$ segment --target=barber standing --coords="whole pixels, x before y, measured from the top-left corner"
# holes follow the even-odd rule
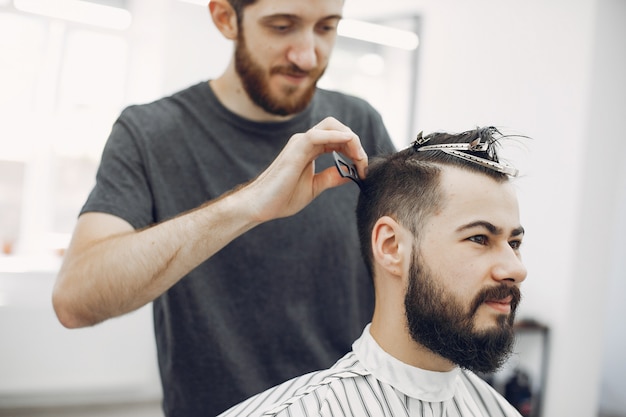
[[[357,187],[335,187],[345,182],[332,165],[330,151],[337,150],[355,161],[360,174],[364,176],[368,155],[392,152],[393,146],[379,114],[364,100],[315,87],[328,63],[343,8],[343,0],[211,0],[208,8],[219,31],[234,43],[234,54],[223,75],[154,102],[125,109],[114,125],[101,159],[96,185],[82,209],[54,289],[53,303],[60,322],[70,328],[90,326],[153,302],[157,349],[164,396],[163,406],[166,416],[213,416],[251,395],[297,375],[329,366],[347,352],[373,312],[373,288],[360,255],[354,217]]]

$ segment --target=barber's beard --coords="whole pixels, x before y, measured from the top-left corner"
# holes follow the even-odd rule
[[[243,33],[240,33],[235,48],[235,68],[243,84],[245,91],[254,103],[270,114],[284,116],[299,113],[307,107],[315,93],[317,81],[323,74],[326,68],[321,68],[310,71],[304,71],[293,65],[274,67],[267,72],[254,60],[247,47]],[[296,87],[285,87],[281,92],[272,93],[269,83],[269,79],[274,74],[301,75],[307,74],[313,82],[304,89]]]
[[[522,297],[517,287],[504,284],[484,289],[474,299],[469,307],[463,304],[437,282],[435,276],[421,262],[416,253],[410,271],[409,283],[405,300],[405,307],[409,330],[413,339],[430,350],[463,368],[482,373],[489,373],[498,369],[506,362],[512,350],[514,339],[513,327],[515,311]],[[512,295],[511,312],[508,316],[502,315],[498,317],[495,327],[483,330],[474,330],[474,324],[477,312],[486,299],[502,299]]]

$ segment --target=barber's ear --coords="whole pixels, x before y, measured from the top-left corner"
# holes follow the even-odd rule
[[[409,239],[408,231],[404,228],[392,218],[388,216],[383,216],[375,223],[372,233],[372,246],[374,261],[381,268],[391,274],[399,277],[402,276],[406,262],[411,253],[411,249],[412,239]]]
[[[238,31],[236,11],[235,11],[227,0],[211,0],[208,5],[211,16],[215,25],[222,34],[229,40],[236,40]]]

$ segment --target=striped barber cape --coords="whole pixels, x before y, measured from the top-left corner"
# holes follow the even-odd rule
[[[256,395],[224,412],[220,417],[381,417],[399,416],[434,417],[520,417],[519,413],[498,393],[487,383],[471,372],[457,368],[449,372],[438,372],[428,371],[405,364],[386,353],[371,336],[368,325],[361,336],[353,345],[353,349],[329,369],[310,373],[290,380]]]

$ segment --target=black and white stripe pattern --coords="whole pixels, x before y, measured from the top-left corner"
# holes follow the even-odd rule
[[[398,374],[390,368],[384,369],[391,357],[387,357],[369,334],[369,327],[354,345],[354,350],[342,358],[330,369],[311,373],[295,378],[257,395],[223,413],[220,417],[377,417],[389,416],[408,417],[520,417],[519,413],[489,385],[471,372],[459,370],[435,376],[435,380],[442,381],[442,389],[432,385],[431,373],[404,364]],[[371,358],[377,356],[374,362],[364,363],[363,358]],[[413,371],[413,375],[400,375],[408,368]],[[427,378],[423,378],[423,372],[427,372]],[[406,392],[417,393],[409,396]],[[420,391],[425,385],[426,391]]]

